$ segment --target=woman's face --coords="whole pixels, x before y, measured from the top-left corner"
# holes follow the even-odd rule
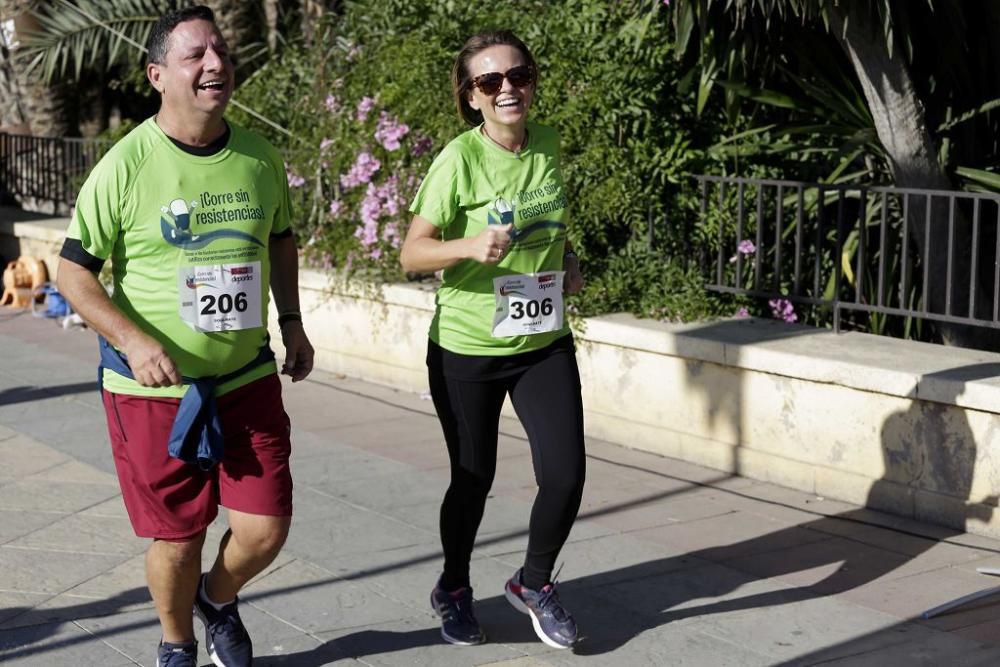
[[[518,89],[505,77],[499,91],[492,95],[487,95],[477,86],[472,87],[468,95],[469,106],[482,113],[485,123],[489,126],[523,127],[533,98],[534,83]],[[494,72],[505,73],[512,68],[527,64],[521,52],[513,46],[505,45],[496,45],[479,52],[468,61],[467,68],[472,79],[483,74]]]

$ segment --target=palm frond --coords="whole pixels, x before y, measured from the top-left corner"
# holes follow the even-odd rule
[[[170,0],[76,0],[54,0],[37,4],[31,12],[39,26],[37,30],[23,35],[18,57],[26,59],[28,71],[38,73],[45,82],[69,75],[78,80],[83,69],[107,69],[123,63],[140,63],[145,50],[144,46],[154,22],[174,5]]]

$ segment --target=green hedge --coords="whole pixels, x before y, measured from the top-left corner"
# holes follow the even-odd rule
[[[463,3],[450,0],[386,0],[377,3],[344,1],[341,15],[330,17],[314,47],[294,46],[246,80],[236,97],[292,131],[293,139],[233,109],[235,119],[269,136],[285,152],[298,213],[297,226],[308,261],[316,266],[386,280],[399,280],[398,245],[409,219],[407,207],[433,156],[464,128],[453,107],[448,79],[454,55],[469,34],[492,28],[510,27],[533,49],[541,74],[532,118],[557,128],[563,137],[564,167],[573,215],[570,234],[583,263],[589,287],[571,302],[575,311],[586,315],[618,310],[671,319],[693,319],[733,312],[733,305],[707,296],[696,273],[682,268],[682,237],[698,235],[691,196],[679,194],[692,187],[687,175],[713,168],[703,147],[730,125],[717,111],[695,118],[693,94],[684,87],[684,72],[673,58],[668,9],[661,2],[585,0],[498,0],[488,3]],[[644,243],[649,218],[671,222],[656,229],[656,251]],[[343,177],[358,169],[359,156],[379,169],[354,179]],[[383,130],[399,137],[399,148],[375,138],[381,122]],[[374,99],[367,117],[359,118],[359,103]]]

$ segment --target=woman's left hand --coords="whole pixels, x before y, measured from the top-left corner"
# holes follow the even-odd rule
[[[583,289],[585,282],[580,269],[579,258],[574,254],[564,257],[564,269],[565,273],[564,280],[564,292],[571,295],[579,292]]]

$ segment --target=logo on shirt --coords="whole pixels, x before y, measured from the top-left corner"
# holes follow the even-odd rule
[[[237,239],[253,243],[262,247],[265,245],[251,234],[237,230],[227,229],[222,229],[196,234],[191,231],[191,218],[190,209],[197,207],[198,202],[193,200],[189,203],[179,198],[171,201],[168,206],[161,207],[160,223],[162,236],[167,243],[173,246],[186,249],[200,249],[217,240],[224,239]]]
[[[489,225],[498,224],[509,224],[514,222],[515,207],[513,203],[509,202],[502,197],[498,197],[495,201],[492,207],[488,208],[487,213],[487,221]]]

